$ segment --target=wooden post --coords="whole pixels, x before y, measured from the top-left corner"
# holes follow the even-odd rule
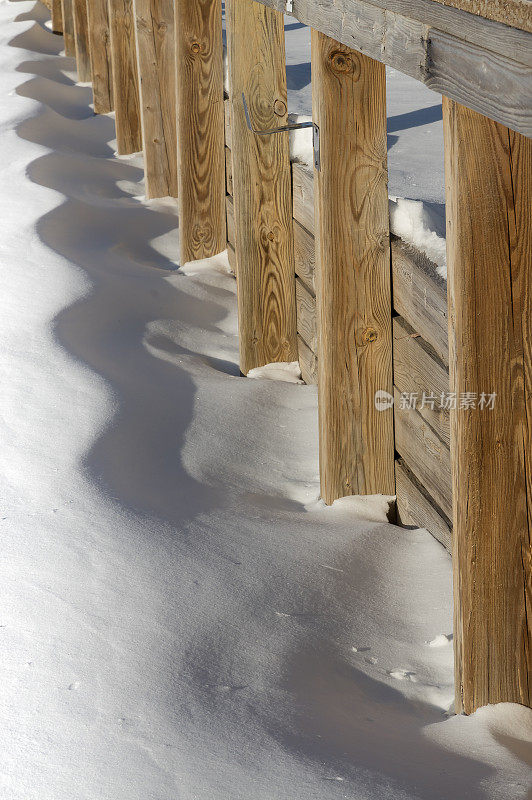
[[[376,409],[375,396],[379,390],[392,395],[392,351],[390,253],[388,207],[385,69],[383,65],[313,30],[312,35],[313,117],[319,128],[320,152],[320,170],[315,170],[316,283],[318,318],[318,371],[321,493],[326,504],[350,494],[395,493],[393,414],[391,406],[383,410]]]
[[[144,148],[144,161],[147,198],[177,196],[176,94],[175,33],[174,0],[134,0],[140,97],[140,109]]]
[[[94,106],[95,113],[102,114],[111,112],[113,108],[112,72],[108,0],[87,0],[88,14],[88,22]]]
[[[244,91],[253,125],[263,130],[285,125],[287,121],[287,97],[283,14],[250,0],[231,0],[228,6],[227,26],[229,42],[232,132],[233,182],[236,240],[240,353],[240,369],[245,375],[250,369],[272,362],[297,360],[294,254],[289,141],[287,133],[259,136],[250,131],[246,124],[242,98]]]
[[[118,153],[124,155],[142,151],[142,140],[140,119],[137,60],[136,58],[135,29],[133,7],[133,0],[109,0],[109,15],[113,87]]]
[[[61,0],[53,0],[51,8],[51,12],[52,28],[53,33],[59,34],[63,34],[63,20],[62,5]]]
[[[65,50],[65,54],[70,57],[75,57],[76,53],[74,27],[73,8],[73,0],[62,0],[63,31]]]
[[[225,172],[223,82],[223,54],[221,8],[220,0],[176,0],[175,7],[176,37],[178,176],[180,223],[181,263],[212,256],[226,248],[225,208]]]
[[[458,409],[451,413],[451,448],[453,476],[456,710],[470,713],[482,705],[507,701],[532,706],[532,553],[532,235],[532,141],[444,97],[448,283],[451,389],[457,393]],[[482,393],[496,394],[492,411],[482,400]]]
[[[79,82],[91,82],[90,49],[88,35],[87,0],[73,0],[74,37],[75,41],[78,76]]]

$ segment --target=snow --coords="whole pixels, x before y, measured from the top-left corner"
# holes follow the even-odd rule
[[[233,274],[229,262],[227,249],[219,253],[212,257],[184,263],[179,269],[183,274],[191,276],[195,275],[199,275],[203,273],[218,272],[229,274]]]
[[[0,249],[3,283],[0,298],[0,481],[2,541],[0,795],[7,800],[378,800],[521,799],[530,788],[530,709],[506,705],[481,710],[469,718],[449,716],[453,693],[452,647],[428,647],[427,642],[452,630],[450,557],[425,530],[402,530],[384,521],[389,498],[349,499],[327,508],[319,501],[316,388],[284,382],[239,377],[235,281],[223,268],[179,269],[177,202],[145,202],[140,158],[117,159],[113,118],[92,116],[90,89],[75,84],[73,61],[61,55],[62,40],[45,29],[50,13],[37,2],[0,0],[0,134],[1,140]]]
[[[410,200],[403,198],[390,198],[389,204],[390,212],[390,231],[425,254],[437,267],[437,271],[443,278],[447,279],[446,256],[445,225],[444,208],[417,200]]]
[[[250,370],[247,374],[247,378],[258,379],[262,379],[280,381],[302,384],[301,373],[298,360],[294,362],[280,362],[270,363]]]
[[[387,68],[388,148],[389,189],[390,193],[390,228],[393,233],[418,249],[436,264],[438,273],[446,280],[445,222],[442,113],[440,96],[413,79],[393,69]],[[287,16],[285,28],[290,123],[311,122],[310,43],[309,29]],[[289,132],[291,160],[310,166],[313,162],[312,129],[305,128]],[[227,60],[225,55],[225,84],[228,91]]]

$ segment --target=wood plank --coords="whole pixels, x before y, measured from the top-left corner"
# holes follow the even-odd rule
[[[317,326],[316,299],[307,289],[303,284],[299,278],[295,278],[296,302],[297,326],[297,333],[314,353],[317,353]]]
[[[313,79],[313,118],[320,131],[321,169],[314,172],[315,183],[317,288],[320,460],[321,493],[326,504],[348,494],[395,493],[393,427],[393,409],[377,410],[374,399],[377,391],[392,392],[392,353],[389,216],[388,212],[385,71],[382,65],[313,30],[311,52]]]
[[[450,450],[416,409],[401,408],[400,393],[395,386],[394,390],[395,408],[394,420],[395,424],[395,447],[400,456],[404,458],[407,464],[427,493],[437,504],[448,518],[452,518],[452,506]]]
[[[237,272],[237,268],[236,255],[234,248],[228,243],[227,245],[227,249],[229,264],[235,276],[236,276]]]
[[[334,3],[325,3],[320,0],[293,0],[293,15],[303,23],[350,47],[417,79],[426,85],[528,136],[532,136],[532,67],[501,55],[496,46],[497,38],[503,37],[500,28],[492,38],[494,50],[443,31],[400,13],[394,13],[365,0],[338,0]],[[284,8],[283,0],[259,0],[270,8]]]
[[[451,444],[453,457],[454,523],[456,710],[470,713],[487,703],[512,702],[532,706],[532,553],[532,221],[532,141],[459,105],[444,98],[444,135],[445,149],[451,388],[458,393],[496,393],[493,411],[480,406],[451,412]]]
[[[232,148],[231,117],[231,101],[228,99],[224,99],[224,120],[225,138],[225,142],[226,146],[230,149]]]
[[[108,0],[88,0],[88,25],[94,105],[95,114],[103,114],[111,112],[114,108],[113,97],[111,51],[110,37]]]
[[[430,36],[430,76],[425,82],[428,87],[457,101],[532,138],[532,67],[522,65],[503,56],[484,50],[478,46],[459,40],[445,33],[431,29]],[[532,52],[532,36],[530,36],[530,47]]]
[[[131,154],[142,150],[142,138],[139,105],[138,71],[136,55],[134,15],[133,10],[133,0],[109,0],[109,14],[112,72],[118,154]]]
[[[406,464],[403,459],[398,459],[395,464],[396,472],[396,486],[398,523],[405,526],[415,526],[424,528],[428,531],[451,553],[452,549],[452,531],[450,522],[432,500]]]
[[[63,21],[62,4],[61,0],[53,0],[51,7],[51,13],[52,29],[53,33],[59,34],[63,34]]]
[[[447,365],[449,360],[448,349],[447,300],[445,281],[436,273],[435,266],[418,251],[398,239],[392,239],[391,249],[392,253],[393,303],[395,309],[434,349],[439,358]]]
[[[394,386],[410,400],[413,394],[417,401],[415,405],[420,414],[431,426],[448,447],[450,446],[450,414],[447,402],[450,389],[449,374],[445,366],[432,349],[400,316],[393,320],[393,372]]]
[[[232,170],[232,152],[227,146],[225,149],[226,179],[226,189],[227,193],[231,196],[233,195]]]
[[[181,262],[210,257],[225,249],[226,236],[223,68],[222,20],[220,3],[216,0],[177,0],[175,8],[177,91],[178,188],[180,211],[180,228]]]
[[[293,231],[289,143],[287,135],[258,136],[247,129],[241,95],[245,91],[251,117],[259,128],[264,129],[287,124],[287,97],[284,40],[284,19],[281,13],[274,12],[250,0],[231,0],[228,9],[227,24],[229,48],[233,167],[233,181],[238,269],[238,292],[241,371],[245,374],[251,369],[271,362],[296,360],[297,356]]]
[[[80,82],[91,82],[90,48],[88,34],[87,0],[73,0],[74,39],[75,43],[78,78]]]
[[[309,292],[315,297],[316,292],[314,278],[315,272],[315,244],[314,237],[296,221],[294,221],[294,250],[295,272]]]
[[[306,384],[314,385],[318,384],[317,358],[316,354],[309,348],[302,338],[298,334],[298,349],[299,363],[302,377]]]
[[[176,73],[174,0],[134,0],[141,122],[143,138],[146,198],[177,196],[177,148],[175,99],[176,95]]]
[[[312,169],[304,164],[292,163],[293,215],[297,222],[305,228],[310,234],[314,235],[315,228],[314,211],[314,178]]]
[[[76,57],[73,10],[73,0],[62,0],[63,30],[65,50],[65,54],[70,57]]]
[[[530,0],[489,0],[489,4],[484,0],[437,0],[435,1],[446,6],[451,6],[504,24],[527,31],[532,32],[532,12]]]
[[[227,228],[227,240],[235,249],[236,241],[235,231],[234,212],[234,205],[233,198],[229,196],[226,196],[226,206]]]
[[[530,47],[530,38],[526,32],[510,26],[508,20],[493,21],[469,12],[469,9],[452,8],[447,2],[443,8],[435,4],[433,0],[368,0],[369,3],[385,9],[389,12],[397,13],[454,36],[461,40],[480,46],[528,66],[532,66],[532,53]]]

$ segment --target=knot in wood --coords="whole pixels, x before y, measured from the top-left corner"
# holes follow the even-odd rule
[[[375,342],[378,337],[378,333],[373,327],[369,327],[364,330],[363,334],[363,338],[364,342],[368,343]]]
[[[286,105],[281,99],[276,99],[274,103],[273,109],[275,114],[280,117],[284,117],[287,111]]]
[[[359,67],[358,62],[356,62],[353,55],[342,51],[337,50],[331,53],[329,57],[330,64],[333,71],[340,74],[354,74],[355,72],[359,72]]]
[[[199,53],[201,48],[199,43],[196,41],[194,41],[191,45],[191,52],[195,54]]]

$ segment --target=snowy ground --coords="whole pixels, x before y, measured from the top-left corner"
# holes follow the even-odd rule
[[[528,797],[532,712],[517,706],[488,707],[470,718],[446,716],[452,699],[451,574],[449,556],[426,532],[401,530],[383,521],[386,502],[346,500],[327,510],[318,501],[315,387],[238,377],[234,279],[214,269],[187,275],[177,269],[178,221],[173,201],[144,202],[140,159],[116,159],[113,118],[92,116],[90,88],[76,85],[72,61],[61,56],[62,40],[47,29],[48,13],[40,3],[0,1],[0,257],[3,281],[0,297],[0,484],[2,537],[0,630],[1,798],[12,800],[373,800]],[[406,100],[392,111],[392,120],[413,110]]]

